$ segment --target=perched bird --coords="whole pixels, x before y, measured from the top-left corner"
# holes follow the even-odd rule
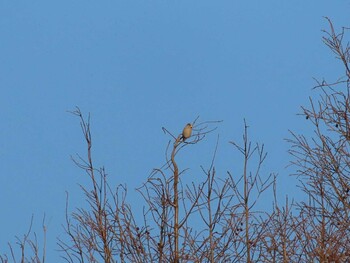
[[[189,123],[184,127],[182,134],[182,137],[183,141],[184,141],[190,137],[192,132],[192,125],[193,124]]]

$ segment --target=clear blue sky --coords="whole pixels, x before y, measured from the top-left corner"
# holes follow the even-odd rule
[[[21,236],[27,229],[32,213],[35,217],[34,229],[39,233],[41,220],[45,213],[48,224],[48,262],[59,262],[55,237],[62,236],[61,226],[64,222],[65,190],[70,192],[72,206],[80,206],[83,200],[77,184],[84,182],[82,172],[70,161],[70,155],[86,153],[78,120],[66,112],[78,105],[84,113],[91,112],[95,164],[106,168],[113,184],[128,183],[130,198],[136,201],[139,196],[132,190],[143,182],[153,168],[163,165],[165,148],[169,138],[161,131],[163,126],[175,133],[180,133],[184,125],[199,116],[203,120],[224,120],[217,131],[200,146],[195,146],[184,153],[188,156],[181,168],[191,168],[189,174],[200,176],[199,164],[208,165],[215,142],[216,134],[220,133],[220,144],[216,167],[224,174],[227,170],[237,170],[242,164],[227,141],[241,139],[244,118],[249,122],[252,139],[265,143],[269,155],[264,170],[279,173],[279,192],[292,194],[296,182],[285,168],[290,159],[287,153],[288,146],[284,140],[288,135],[288,130],[311,132],[304,119],[296,115],[312,93],[313,77],[334,79],[344,73],[332,54],[321,41],[322,31],[329,27],[323,16],[329,16],[337,28],[350,25],[350,1],[206,1],[128,1],[14,1],[2,0],[0,4],[0,152],[1,160],[0,193],[1,210],[0,251],[4,253],[7,241],[14,241],[15,234]]]

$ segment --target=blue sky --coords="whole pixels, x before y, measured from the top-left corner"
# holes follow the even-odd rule
[[[70,155],[85,153],[84,141],[81,135],[78,119],[66,112],[78,105],[84,113],[91,113],[95,163],[106,168],[112,184],[127,183],[131,200],[137,202],[139,196],[132,190],[144,181],[152,169],[163,165],[165,148],[169,138],[161,131],[163,126],[176,134],[181,132],[184,125],[199,116],[201,120],[223,120],[216,131],[200,146],[194,146],[183,153],[190,157],[183,157],[182,168],[189,167],[192,175],[200,176],[200,164],[208,166],[217,134],[221,134],[216,168],[223,174],[228,170],[239,170],[242,164],[227,141],[241,141],[244,118],[248,121],[253,141],[264,142],[269,155],[263,170],[279,174],[279,193],[293,195],[295,179],[288,176],[291,171],[285,168],[290,158],[287,153],[288,145],[284,140],[288,136],[288,130],[311,133],[311,128],[303,118],[297,116],[301,105],[307,104],[314,82],[313,77],[335,79],[344,73],[334,56],[321,41],[322,29],[329,28],[324,16],[330,17],[338,30],[342,26],[350,26],[349,15],[350,1],[145,1],[0,1],[0,106],[0,151],[2,172],[0,176],[1,224],[0,247],[2,253],[7,242],[26,231],[33,213],[35,217],[34,229],[39,233],[41,220],[45,213],[48,224],[48,262],[58,261],[59,255],[56,251],[56,236],[63,236],[61,226],[64,222],[65,191],[69,191],[72,207],[82,205],[84,201],[77,185],[83,182],[83,173],[70,161]]]

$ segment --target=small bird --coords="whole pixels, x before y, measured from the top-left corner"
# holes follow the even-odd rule
[[[189,123],[184,127],[182,134],[182,137],[183,141],[184,141],[190,137],[192,132],[192,125],[193,124]]]

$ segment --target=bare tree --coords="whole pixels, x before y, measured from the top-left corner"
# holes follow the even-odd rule
[[[293,138],[289,140],[292,145],[290,152],[294,157],[292,163],[297,169],[296,175],[299,177],[302,189],[306,194],[308,201],[299,203],[300,213],[298,226],[295,230],[302,248],[301,252],[304,262],[348,262],[350,258],[349,234],[350,224],[349,216],[350,170],[350,154],[349,149],[350,135],[350,96],[350,72],[349,68],[350,58],[350,49],[348,43],[344,45],[346,28],[342,28],[341,33],[336,32],[330,19],[326,18],[330,26],[330,31],[324,31],[323,41],[339,59],[345,70],[345,76],[333,82],[329,82],[325,80],[318,81],[315,89],[320,91],[320,97],[316,101],[310,97],[310,108],[302,107],[304,116],[311,124],[314,129],[314,136],[310,138],[292,133]]]
[[[23,235],[23,238],[16,236],[16,243],[17,247],[10,243],[8,243],[8,247],[10,251],[10,255],[5,254],[0,256],[0,262],[3,263],[14,262],[14,263],[18,262],[25,263],[23,262],[40,263],[45,263],[46,255],[46,235],[47,227],[45,221],[45,216],[43,217],[42,226],[43,235],[42,248],[39,244],[38,239],[36,232],[32,232],[33,219],[34,217],[32,215],[29,227],[27,233]]]
[[[265,246],[264,242],[271,215],[266,211],[254,211],[254,207],[261,197],[261,195],[275,183],[276,175],[270,174],[266,176],[262,176],[260,173],[261,167],[266,158],[267,154],[264,150],[264,145],[252,144],[248,136],[248,127],[245,121],[244,123],[243,145],[241,146],[234,142],[231,142],[235,147],[243,156],[243,172],[238,181],[234,181],[233,176],[229,173],[231,181],[234,184],[232,189],[237,199],[241,216],[241,224],[244,229],[243,239],[237,248],[239,252],[238,256],[239,262],[256,262],[261,260],[262,250]],[[256,157],[257,161],[256,167],[254,170],[250,170],[250,161]]]
[[[208,167],[201,166],[199,172],[180,167],[178,160],[184,149],[196,146],[215,130],[218,122],[200,122],[196,119],[186,127],[192,129],[184,134],[175,135],[163,127],[164,132],[170,139],[165,152],[165,163],[161,168],[156,168],[137,190],[144,205],[142,216],[136,216],[135,209],[127,200],[128,189],[125,185],[111,186],[104,168],[97,168],[93,161],[90,115],[86,120],[78,107],[72,113],[79,118],[86,145],[86,157],[76,156],[72,159],[79,168],[84,171],[89,180],[89,185],[79,185],[85,196],[85,205],[70,211],[68,192],[66,202],[66,221],[64,227],[67,238],[57,241],[65,262],[174,262],[306,262],[350,262],[349,214],[350,210],[350,66],[350,44],[344,44],[347,27],[337,33],[327,17],[331,29],[325,32],[323,40],[344,66],[345,76],[333,82],[318,81],[315,89],[321,92],[317,100],[310,98],[310,107],[302,107],[303,114],[314,130],[313,137],[292,133],[290,153],[293,157],[292,164],[295,168],[300,187],[305,194],[304,200],[298,202],[286,200],[282,207],[276,200],[276,175],[262,171],[262,166],[267,156],[263,144],[252,143],[248,134],[249,127],[244,121],[243,142],[230,142],[234,149],[240,153],[242,164],[238,172],[217,173],[215,166],[219,144],[219,136]],[[17,248],[9,243],[10,255],[0,256],[1,262],[45,262],[46,226],[43,222],[44,246],[40,247],[35,233],[31,236],[31,224],[28,232],[22,239],[17,237]],[[273,199],[271,212],[257,209],[257,205],[263,195],[268,194],[270,189]]]
[[[300,258],[298,256],[298,252],[300,249],[297,235],[296,235],[295,230],[299,227],[299,223],[297,219],[293,214],[295,207],[294,202],[290,203],[287,197],[284,206],[280,207],[277,201],[276,194],[276,188],[274,191],[275,195],[274,208],[273,212],[270,216],[270,220],[269,220],[266,233],[264,237],[263,243],[263,250],[261,250],[261,262],[282,262],[286,263],[291,262],[300,262]]]
[[[65,230],[70,238],[69,242],[60,240],[59,245],[64,253],[64,259],[68,262],[203,262],[251,262],[259,260],[259,255],[269,218],[267,213],[254,211],[253,208],[260,196],[274,181],[274,176],[261,177],[260,168],[266,157],[263,146],[251,144],[248,137],[248,127],[245,123],[243,146],[233,142],[234,147],[242,154],[244,164],[241,176],[234,176],[228,172],[226,176],[218,177],[214,165],[218,144],[214,151],[212,161],[208,169],[202,168],[204,176],[200,183],[186,182],[182,179],[189,170],[180,170],[176,158],[184,148],[194,146],[215,130],[211,125],[218,122],[206,122],[198,123],[198,118],[192,123],[193,135],[185,141],[182,135],[175,136],[165,128],[163,129],[171,138],[166,149],[166,162],[163,167],[155,169],[144,184],[138,189],[145,203],[143,219],[136,218],[131,205],[126,202],[127,187],[119,185],[115,191],[110,187],[104,168],[96,169],[93,164],[91,151],[92,141],[90,130],[90,119],[85,120],[78,107],[73,113],[80,118],[81,126],[87,145],[87,160],[79,156],[73,161],[90,177],[91,187],[81,186],[89,208],[79,208],[70,215],[68,209],[68,195],[67,202],[66,223]],[[255,170],[249,170],[251,159],[258,160]]]

